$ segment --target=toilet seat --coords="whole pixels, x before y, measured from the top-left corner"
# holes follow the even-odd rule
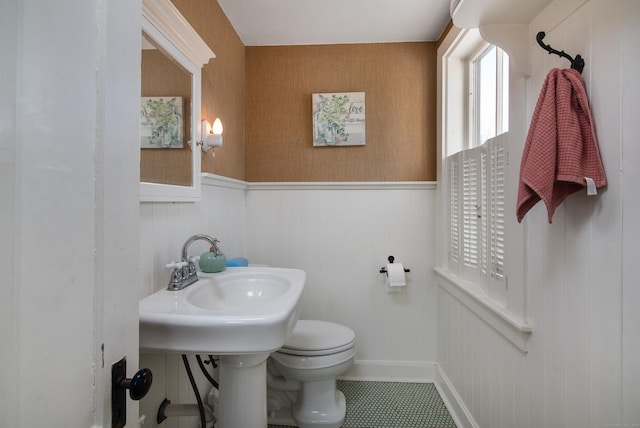
[[[284,354],[300,356],[320,356],[338,353],[349,349],[353,347],[355,343],[355,333],[349,328],[332,322],[316,320],[299,320],[297,323],[291,336],[278,352]]]

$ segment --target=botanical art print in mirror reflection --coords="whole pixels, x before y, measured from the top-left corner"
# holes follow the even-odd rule
[[[140,124],[140,142],[141,148],[183,148],[183,108],[182,97],[141,97]]]
[[[313,146],[332,146],[365,145],[365,92],[351,92],[349,93],[336,93],[312,94],[313,120]]]

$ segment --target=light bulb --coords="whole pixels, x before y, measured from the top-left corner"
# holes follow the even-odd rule
[[[215,119],[212,129],[214,135],[221,135],[223,132],[223,127],[220,119],[218,118]]]

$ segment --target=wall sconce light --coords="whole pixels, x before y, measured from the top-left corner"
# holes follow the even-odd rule
[[[222,124],[219,118],[216,118],[212,127],[206,119],[201,121],[202,130],[201,128],[202,141],[201,145],[204,152],[207,152],[213,148],[222,146],[223,140],[222,134],[223,130]],[[215,152],[212,152],[213,156],[215,156]]]

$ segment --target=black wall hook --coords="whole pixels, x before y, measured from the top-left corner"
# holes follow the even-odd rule
[[[543,31],[537,32],[536,39],[540,46],[551,54],[555,54],[565,58],[571,62],[571,68],[575,69],[581,73],[583,71],[585,63],[582,57],[578,54],[575,59],[563,51],[559,51],[555,49],[553,49],[550,45],[546,44],[542,41],[547,34]]]

